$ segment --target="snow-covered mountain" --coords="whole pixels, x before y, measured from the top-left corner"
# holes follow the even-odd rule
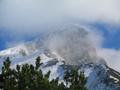
[[[50,80],[58,77],[60,78],[60,82],[62,82],[64,74],[64,71],[71,69],[73,67],[77,67],[81,72],[82,70],[87,78],[88,78],[86,86],[88,87],[88,90],[120,90],[120,73],[119,73],[111,68],[109,68],[104,60],[97,56],[94,46],[91,44],[86,31],[80,28],[69,28],[69,30],[64,30],[60,32],[49,35],[42,44],[40,44],[41,42],[38,43],[38,41],[27,43],[21,44],[15,47],[0,51],[0,69],[1,69],[3,62],[9,56],[12,62],[12,68],[14,68],[16,64],[23,64],[25,63],[34,64],[35,60],[38,56],[40,56],[43,64],[42,64],[41,68],[44,74],[48,72],[49,70],[51,71]]]

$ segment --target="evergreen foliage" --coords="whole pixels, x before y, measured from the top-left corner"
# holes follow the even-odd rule
[[[6,90],[87,90],[86,85],[85,87],[86,82],[86,78],[85,78],[83,73],[78,74],[78,70],[74,70],[76,69],[70,71],[66,71],[65,73],[64,82],[60,83],[59,82],[59,78],[57,78],[53,80],[49,81],[50,71],[45,75],[43,75],[41,70],[40,67],[42,63],[41,62],[40,63],[41,59],[39,56],[36,60],[35,65],[36,66],[27,64],[21,65],[16,65],[16,68],[15,69],[11,69],[11,62],[9,58],[6,59],[6,61],[4,61],[2,69],[2,74],[1,74],[3,77],[4,81],[4,85],[3,89]]]

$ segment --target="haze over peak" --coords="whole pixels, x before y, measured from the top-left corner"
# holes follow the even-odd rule
[[[95,63],[99,62],[99,59],[96,52],[96,48],[91,40],[90,34],[89,31],[85,30],[85,28],[83,28],[75,26],[69,26],[71,27],[67,27],[62,30],[54,32],[55,33],[51,33],[47,39],[47,41],[45,41],[45,46],[50,50],[55,52],[59,55],[66,60],[66,63],[78,65],[81,63]]]

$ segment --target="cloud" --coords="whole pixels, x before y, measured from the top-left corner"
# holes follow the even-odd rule
[[[98,0],[100,1],[94,0],[54,0],[14,0],[1,0],[0,5],[0,26],[2,27],[9,28],[9,30],[19,31],[26,32],[30,32],[43,30],[44,27],[52,27],[60,24],[60,23],[64,24],[63,23],[73,22],[71,21],[77,20],[81,22],[93,22],[100,21],[112,23],[120,23],[120,14],[119,10],[120,6],[120,1],[118,0]]]
[[[98,33],[98,31],[94,32],[89,29],[89,28],[76,25],[74,25],[68,26],[70,25],[66,26],[65,28],[57,30],[57,31],[49,33],[49,34],[47,38],[44,43],[45,43],[45,47],[49,50],[53,52],[54,54],[63,58],[67,64],[78,65],[82,64],[85,63],[83,64],[94,63],[101,63],[101,59],[100,59],[97,57],[96,48],[100,46],[101,42],[102,42],[100,37]],[[96,39],[95,37],[96,35]],[[102,63],[104,63],[103,61]]]
[[[108,65],[109,66],[116,70],[120,72],[120,50],[110,49],[105,48],[101,48],[97,50],[99,51],[97,53],[99,54],[97,55],[105,59]]]
[[[93,45],[96,49],[96,55],[101,58],[102,58],[106,61],[107,65],[115,70],[118,70],[116,71],[120,72],[120,49],[108,48],[103,47],[103,45],[106,41],[106,36],[103,35],[103,32],[100,32],[98,27],[97,29],[93,27],[93,28],[88,27],[88,30],[90,30],[89,35],[89,39],[92,40]],[[117,42],[114,42],[116,38],[111,39],[114,41],[112,42],[117,44]],[[111,38],[110,37],[108,38],[107,39],[107,40]],[[118,32],[113,32],[116,33]],[[112,33],[111,31],[110,33]]]
[[[83,22],[87,23],[100,22],[110,23],[111,25],[116,24],[120,24],[120,10],[119,12],[120,6],[120,0],[74,0],[1,0],[0,3],[0,27],[2,27],[9,31],[10,34],[13,33],[15,38],[19,36],[21,36],[23,40],[23,36],[29,35],[30,36],[34,36],[40,32],[46,30],[50,30],[58,28],[61,28],[62,25],[70,23],[74,23],[76,21],[80,22],[78,23],[83,23]],[[104,37],[98,32],[93,31],[90,31],[95,33],[91,33],[91,39],[94,45],[97,49],[97,51],[98,55],[104,58],[108,63],[111,67],[120,71],[119,67],[119,55],[120,51],[118,50],[103,48],[102,49],[102,45]],[[15,42],[16,44],[16,41],[12,41]]]
[[[98,1],[94,0],[67,0],[66,2],[68,6],[68,9],[69,13],[76,17],[77,16],[83,20],[90,21],[95,21],[97,20],[102,21],[100,20],[104,21],[117,22],[119,22],[120,20],[120,14],[119,9],[120,1],[116,0],[102,0]]]

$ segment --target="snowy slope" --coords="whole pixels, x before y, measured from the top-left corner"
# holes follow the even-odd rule
[[[47,50],[35,50],[35,49],[32,51],[27,48],[25,44],[23,46],[23,44],[16,47],[5,50],[0,52],[0,68],[2,64],[2,62],[5,58],[9,56],[11,58],[12,62],[12,67],[15,67],[16,64],[21,64],[25,63],[34,64],[35,60],[38,56],[41,56],[42,62],[43,63],[41,67],[42,70],[44,74],[48,72],[49,70],[51,71],[50,80],[54,79],[58,77],[60,78],[60,81],[62,81],[64,75],[64,71],[68,69],[72,68],[72,65],[66,65],[62,60],[62,58],[61,58],[55,54],[55,52],[51,53],[46,51]],[[85,75],[88,79],[87,84],[86,84],[89,90],[120,90],[118,83],[120,79],[120,73],[116,74],[116,72],[111,70],[107,65],[101,64],[96,64],[96,65],[92,63],[87,63],[89,64],[83,64],[79,66],[78,66],[80,71],[84,71],[85,73]],[[26,52],[26,55],[21,54],[20,50],[24,50],[22,51]]]
[[[12,62],[12,67],[13,69],[16,65],[17,64],[22,64],[26,63],[35,65],[34,64],[35,60],[39,55],[41,58],[41,62],[43,63],[41,67],[42,70],[44,74],[48,72],[50,69],[51,73],[50,76],[50,80],[54,79],[58,77],[60,78],[60,83],[62,80],[64,75],[64,71],[71,69],[73,66],[77,67],[81,72],[82,70],[87,78],[88,78],[86,86],[88,87],[88,90],[120,90],[120,73],[119,73],[111,68],[109,68],[104,60],[97,56],[96,50],[95,49],[91,41],[89,36],[88,38],[88,32],[81,28],[72,27],[72,29],[70,26],[69,30],[63,30],[59,32],[56,32],[48,36],[44,42],[35,42],[24,43],[12,48],[10,48],[6,50],[0,51],[0,71],[3,64],[3,61],[8,57],[10,57],[10,59]]]

